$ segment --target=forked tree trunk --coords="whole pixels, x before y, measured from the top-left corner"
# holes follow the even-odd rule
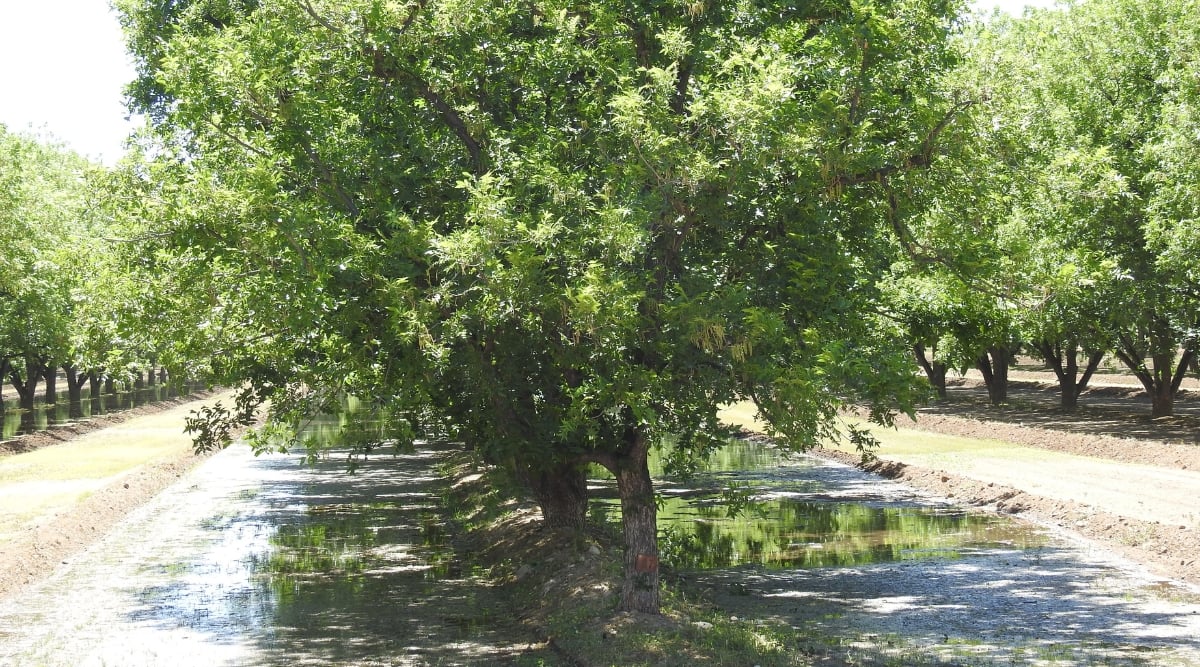
[[[934,389],[938,397],[943,399],[947,397],[946,377],[948,369],[947,365],[943,362],[937,359],[932,360],[928,358],[924,344],[918,344],[913,347],[916,359],[924,371],[927,377],[929,382]]]
[[[19,395],[20,407],[28,413],[33,413],[35,402],[35,395],[40,375],[38,363],[26,358],[26,371],[24,377],[14,368],[10,368],[9,376],[12,383]]]
[[[1037,346],[1045,362],[1054,370],[1060,388],[1060,406],[1065,411],[1075,411],[1078,406],[1078,397],[1086,387],[1103,358],[1103,351],[1094,351],[1089,354],[1082,376],[1079,375],[1078,360],[1078,346],[1073,343],[1064,345],[1047,341],[1038,341]]]
[[[1012,358],[1012,351],[1005,345],[995,345],[979,356],[976,362],[976,368],[982,373],[989,395],[990,404],[1001,405],[1007,401],[1008,378],[1009,364]]]
[[[79,419],[83,417],[82,396],[82,389],[84,384],[87,380],[87,374],[70,364],[63,366],[67,381],[68,386],[69,406],[69,414],[72,419]]]
[[[1150,397],[1152,404],[1152,417],[1172,416],[1174,401],[1187,370],[1196,356],[1196,351],[1191,349],[1185,350],[1176,364],[1174,352],[1154,352],[1148,355],[1144,354],[1129,336],[1120,336],[1116,355],[1139,380]],[[1150,357],[1154,368],[1147,368],[1144,362],[1146,356]],[[1160,350],[1173,349],[1169,344],[1160,344],[1155,347]]]
[[[621,454],[600,457],[598,461],[614,474],[621,503],[623,532],[625,541],[624,576],[620,598],[620,610],[655,614],[660,613],[659,572],[659,555],[657,539],[656,507],[653,486],[648,467],[649,441],[639,429],[629,428]]]
[[[563,463],[546,470],[529,471],[526,475],[526,480],[542,512],[545,525],[554,528],[582,532],[585,526],[588,504],[586,468],[578,464]]]

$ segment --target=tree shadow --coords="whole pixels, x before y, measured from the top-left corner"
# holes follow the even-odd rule
[[[1074,548],[1044,547],[1030,550],[996,549],[950,561],[913,561],[854,567],[765,571],[741,568],[695,574],[689,586],[704,590],[722,609],[781,622],[811,633],[835,637],[887,637],[899,647],[950,657],[972,657],[1003,661],[1053,655],[1077,664],[1107,663],[1113,659],[1127,664],[1159,664],[1164,652],[1174,652],[1191,659],[1200,656],[1200,597],[1179,590],[1174,604],[1162,601],[1159,592],[1107,563],[1090,560]]]
[[[1008,403],[1000,406],[991,405],[987,400],[986,388],[970,384],[948,388],[947,398],[922,407],[919,413],[953,416],[982,421],[990,421],[1084,434],[1157,441],[1165,444],[1176,443],[1200,444],[1200,405],[1189,395],[1177,401],[1177,413],[1174,417],[1156,418],[1150,417],[1150,401],[1135,389],[1103,387],[1083,392],[1078,410],[1065,411],[1058,407],[1058,392],[1054,386],[1030,382],[1012,382],[1010,386]]]
[[[252,464],[264,467],[263,482],[235,515],[215,514],[211,529],[220,535],[257,534],[254,548],[244,549],[235,567],[201,553],[165,584],[143,589],[137,608],[128,615],[131,622],[165,631],[181,627],[203,635],[205,643],[243,645],[256,661],[268,664],[511,664],[544,658],[546,651],[508,611],[508,602],[481,576],[475,576],[449,539],[451,510],[442,501],[445,483],[436,470],[444,452],[422,449],[411,454],[370,456],[349,473],[344,458],[334,457],[301,469],[298,456],[258,458]]]

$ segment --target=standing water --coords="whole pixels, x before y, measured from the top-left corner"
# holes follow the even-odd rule
[[[1193,589],[1158,579],[1102,550],[1012,518],[963,509],[847,466],[805,456],[786,456],[767,445],[736,442],[690,480],[673,479],[656,469],[660,491],[659,528],[663,562],[683,590],[704,595],[735,618],[770,619],[796,627],[806,637],[825,638],[835,646],[852,646],[877,657],[880,664],[1200,665],[1200,595]],[[619,519],[614,500],[600,498],[592,511],[610,522]],[[612,495],[610,482],[597,479],[598,495]]]
[[[242,445],[211,457],[41,584],[0,605],[0,665],[432,665],[555,664],[557,660],[531,641],[486,577],[456,559],[446,540],[447,512],[439,497],[446,485],[437,467],[447,452],[434,448],[372,456],[351,473],[340,456],[305,465],[303,454],[255,457]],[[1019,525],[962,511],[844,466],[781,457],[771,449],[744,444],[687,482],[663,479],[663,554],[680,586],[701,591],[737,618],[770,619],[792,625],[810,636],[901,651],[892,665],[944,660],[958,664],[1190,664],[1200,663],[1200,605],[1190,598],[1164,599],[1155,582],[1095,552]],[[594,512],[610,519],[614,512],[601,500]]]
[[[272,665],[386,664],[390,665],[503,664],[540,655],[483,579],[456,561],[446,538],[447,513],[439,496],[445,485],[437,467],[447,452],[434,448],[372,456],[349,473],[345,456],[335,455],[308,465],[303,454],[253,456],[245,446],[236,445],[207,460],[38,587],[0,606],[0,665]],[[318,437],[331,429],[317,428]]]
[[[919,559],[954,559],[998,547],[1029,549],[1046,545],[1047,535],[1032,525],[988,513],[966,511],[947,502],[935,502],[899,484],[886,483],[848,467],[805,456],[789,455],[761,442],[734,440],[691,477],[683,481],[664,474],[659,456],[651,464],[661,494],[658,517],[663,563],[677,569],[709,569],[751,564],[774,568],[846,566]],[[606,522],[620,522],[619,503],[609,497],[597,500],[593,512]],[[597,480],[602,489],[612,487],[608,481]]]

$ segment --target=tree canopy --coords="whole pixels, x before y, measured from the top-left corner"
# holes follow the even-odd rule
[[[1169,415],[1179,383],[1196,353],[1197,300],[1194,285],[1189,285],[1187,264],[1176,260],[1192,214],[1179,195],[1189,190],[1188,150],[1179,143],[1181,120],[1193,97],[1196,7],[1190,2],[1130,0],[1094,0],[1057,10],[1034,12],[1023,19],[999,22],[981,43],[974,60],[993,71],[1003,100],[995,121],[1013,129],[1012,135],[1025,150],[1024,167],[1032,184],[1018,200],[1015,213],[1029,221],[1039,261],[1059,265],[1047,275],[1059,278],[1052,304],[1074,304],[1059,317],[1059,326],[1074,329],[1070,336],[1096,350],[1102,340],[1139,377],[1154,401],[1154,415]]]
[[[654,506],[645,451],[668,434],[677,437],[680,462],[720,446],[728,432],[716,419],[718,405],[751,396],[776,434],[798,449],[833,435],[836,410],[848,400],[868,400],[880,421],[916,396],[904,348],[872,327],[877,278],[895,255],[903,200],[923,183],[968,101],[937,88],[937,74],[951,67],[958,5],[938,0],[886,0],[846,3],[420,2],[351,1],[167,2],[119,2],[142,75],[132,89],[136,103],[153,118],[159,159],[139,178],[156,235],[145,248],[165,282],[164,306],[184,316],[171,338],[204,355],[209,378],[246,383],[282,417],[330,391],[350,392],[390,406],[399,438],[437,431],[471,443],[487,460],[505,466],[530,487],[550,522],[582,522],[582,465],[597,462],[615,472],[622,500],[627,546],[625,608],[658,608]]]

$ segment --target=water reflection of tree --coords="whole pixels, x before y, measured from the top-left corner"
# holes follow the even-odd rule
[[[781,567],[819,567],[850,566],[914,558],[955,555],[963,544],[986,541],[995,519],[985,516],[910,507],[875,507],[863,504],[780,500],[763,502],[764,515],[728,517],[719,504],[688,505],[685,499],[669,499],[664,506],[662,534],[664,561],[678,568],[716,568],[752,563]]]

